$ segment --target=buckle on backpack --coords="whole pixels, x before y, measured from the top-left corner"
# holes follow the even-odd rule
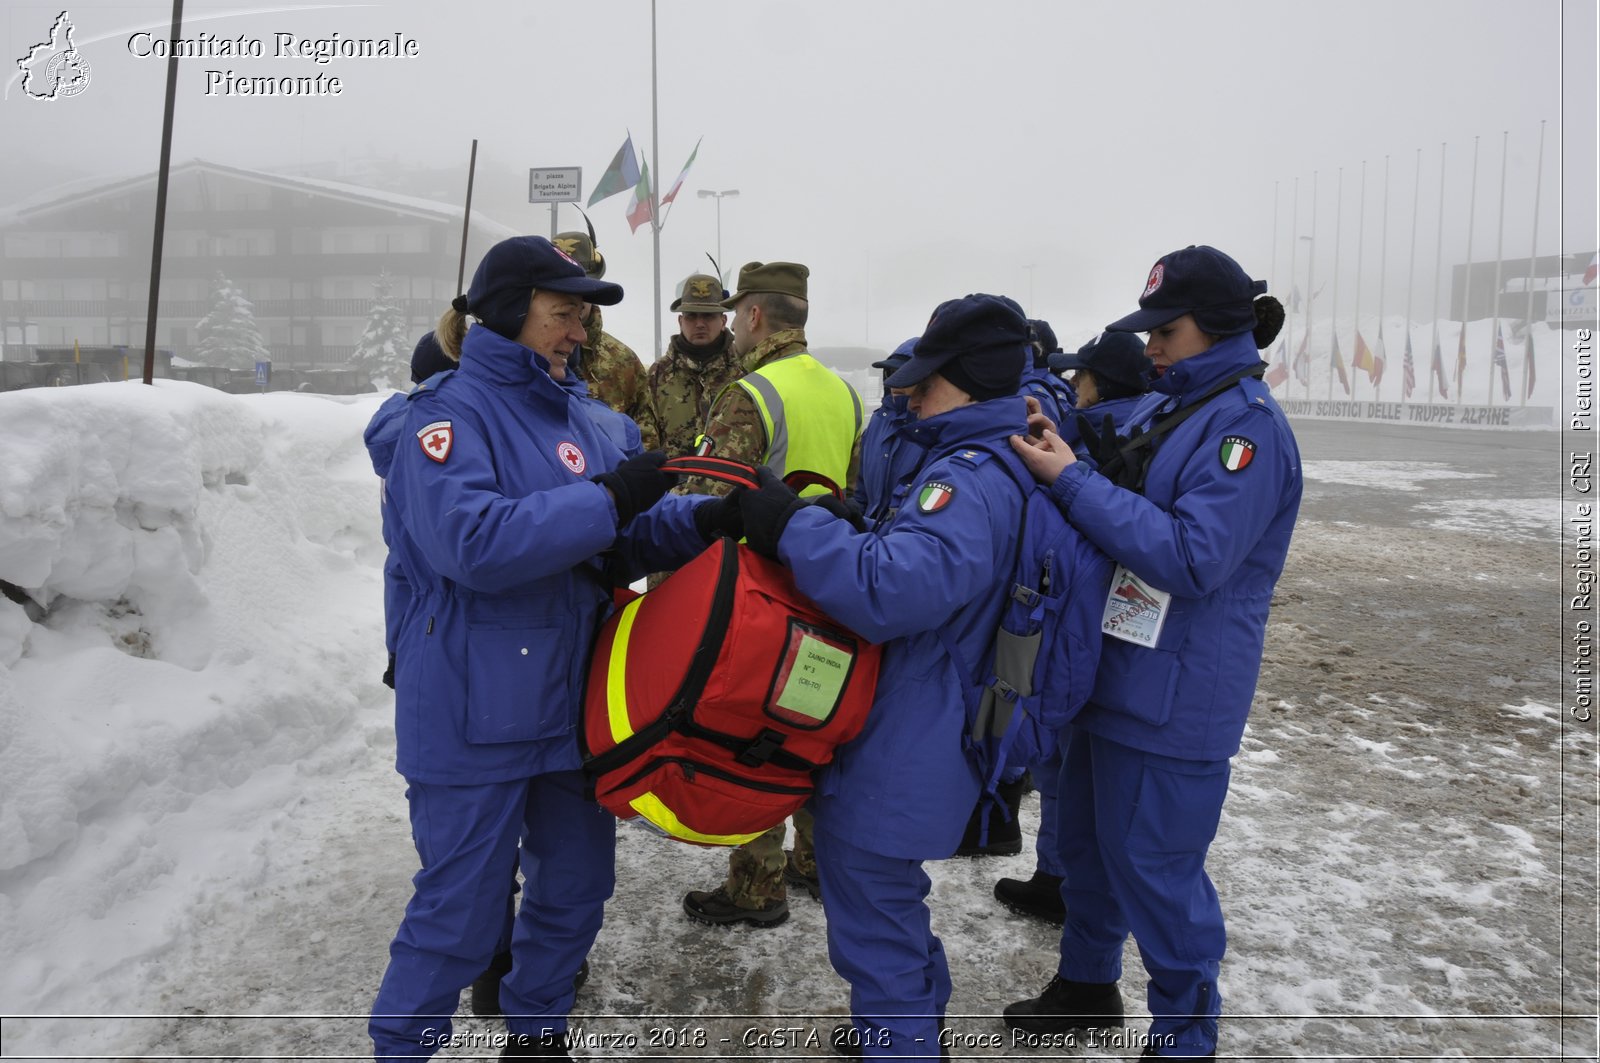
[[[1037,590],[1018,584],[1013,584],[1011,597],[1016,601],[1027,607],[1031,608],[1042,599],[1042,594]]]
[[[759,767],[765,765],[784,742],[786,735],[771,729],[763,729],[736,758],[739,763],[752,767]]]

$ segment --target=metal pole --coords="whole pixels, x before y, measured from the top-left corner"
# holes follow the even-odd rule
[[[1309,341],[1313,324],[1314,299],[1316,291],[1314,283],[1315,248],[1318,189],[1318,171],[1313,171],[1313,191],[1311,211],[1311,235],[1305,238],[1309,241],[1308,254],[1308,288],[1306,302],[1306,321],[1307,369],[1304,383],[1306,400],[1311,400],[1311,378]]]
[[[1493,302],[1493,330],[1492,351],[1497,350],[1502,358],[1507,357],[1500,333],[1500,290],[1502,282],[1504,213],[1509,131],[1503,131],[1502,154],[1502,167],[1498,213],[1495,279]],[[1495,367],[1492,354],[1487,393],[1487,405],[1493,405]],[[1509,396],[1504,397],[1509,402]]]
[[[722,194],[718,192],[715,197],[716,209],[717,239],[717,262],[720,269],[722,257],[721,242],[722,237],[721,228],[720,209]],[[719,284],[721,279],[719,276]]]
[[[1413,209],[1413,219],[1408,262],[1406,308],[1404,317],[1405,323],[1406,351],[1411,352],[1412,302],[1414,291],[1414,275],[1418,213],[1420,198],[1420,174],[1422,158],[1422,148],[1418,146],[1415,167]],[[1402,407],[1408,399],[1402,377]],[[1415,374],[1413,355],[1412,362],[1413,379]]]
[[[148,386],[153,383],[160,278],[164,245],[164,234],[179,53],[179,48],[173,46],[168,57],[163,125],[157,183],[151,269],[150,275],[143,380]],[[181,41],[182,0],[173,0],[170,42]]]
[[[1469,197],[1469,221],[1461,325],[1456,366],[1457,406],[1461,405],[1464,399],[1465,351],[1467,321],[1470,311],[1472,284],[1472,252],[1475,216],[1475,196],[1478,166],[1478,154],[1479,138],[1475,136],[1474,144],[1472,176]]]
[[[660,224],[658,214],[659,195],[658,190],[660,182],[658,108],[657,94],[658,82],[657,73],[656,0],[651,0],[651,58],[652,80],[652,137],[651,160],[655,186],[649,190],[653,249],[653,299],[654,339],[653,356],[658,357],[662,351],[661,271],[660,266]]]
[[[464,294],[464,268],[467,250],[471,203],[475,173],[475,163],[478,140],[473,138],[469,163],[469,175],[464,209],[462,238],[458,266],[457,294]]]
[[[1530,377],[1532,362],[1533,345],[1531,331],[1533,323],[1532,317],[1533,297],[1532,281],[1536,266],[1537,232],[1542,176],[1542,159],[1545,129],[1545,121],[1541,119],[1541,132],[1536,170],[1536,184],[1528,275],[1526,305],[1527,328],[1523,372],[1521,405],[1525,406],[1533,383]]]
[[[1439,325],[1438,306],[1439,290],[1442,277],[1442,246],[1444,227],[1444,197],[1447,142],[1441,142],[1441,164],[1438,219],[1437,223],[1435,277],[1432,305],[1433,324],[1429,374],[1430,378],[1429,403],[1433,398],[1433,378],[1437,374],[1442,397],[1448,399],[1448,394],[1444,392],[1445,376],[1439,345]]]

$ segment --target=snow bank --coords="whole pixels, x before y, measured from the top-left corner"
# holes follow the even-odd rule
[[[159,949],[202,883],[247,872],[254,847],[303,772],[316,770],[313,753],[350,728],[363,699],[373,704],[383,664],[376,482],[359,436],[381,395],[345,401],[298,394],[232,396],[195,384],[161,381],[154,387],[121,383],[7,393],[0,405],[12,444],[0,471],[0,640],[0,953],[15,958],[0,975],[0,1011],[62,1010],[59,991]]]

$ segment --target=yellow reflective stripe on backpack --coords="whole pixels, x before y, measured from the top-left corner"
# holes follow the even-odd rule
[[[619,744],[634,734],[628,709],[626,690],[626,672],[628,644],[634,619],[643,600],[642,596],[629,602],[621,611],[617,618],[617,627],[612,641],[606,674],[608,720],[613,742]]]
[[[764,831],[746,834],[716,835],[701,834],[684,825],[673,812],[652,793],[648,792],[628,802],[643,818],[674,837],[704,844],[732,846],[741,845],[760,836]]]

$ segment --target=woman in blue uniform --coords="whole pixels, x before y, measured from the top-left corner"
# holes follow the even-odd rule
[[[923,861],[951,856],[980,788],[978,776],[963,750],[964,688],[976,680],[957,674],[944,640],[951,640],[967,660],[983,660],[997,624],[1023,494],[993,451],[1004,452],[1007,436],[1025,429],[1025,401],[1016,394],[1027,341],[1026,320],[1014,301],[990,295],[973,295],[940,304],[906,364],[887,379],[888,386],[913,388],[907,404],[916,419],[899,429],[905,445],[925,448],[925,457],[877,527],[862,533],[824,507],[804,505],[779,482],[737,496],[749,544],[790,566],[798,587],[840,622],[886,647],[872,710],[863,731],[819,775],[814,801],[816,849],[831,963],[850,984],[854,1024],[836,1031],[836,1045],[844,1054],[938,1060],[940,1023],[952,988],[943,949],[931,926]]]
[[[1146,1056],[1213,1058],[1221,1004],[1216,980],[1226,941],[1222,911],[1205,866],[1256,685],[1270,600],[1287,553],[1303,489],[1299,456],[1288,422],[1262,382],[1258,349],[1270,343],[1283,323],[1282,307],[1230,257],[1210,247],[1192,246],[1162,257],[1152,269],[1136,312],[1108,326],[1109,331],[1147,332],[1153,391],[1134,420],[1144,442],[1085,440],[1101,471],[1080,460],[1054,430],[1033,441],[1020,434],[1012,443],[1073,524],[1117,562],[1103,651],[1091,701],[1065,733],[1058,809],[1067,911],[1057,974],[1039,996],[1005,1008],[1007,1025],[1038,1034],[1123,1025],[1119,982],[1125,938],[1132,932],[1149,976],[1148,1003],[1152,1018]]]
[[[692,514],[702,499],[662,498],[676,478],[661,472],[659,451],[624,460],[609,435],[584,410],[580,393],[562,386],[567,356],[583,338],[582,305],[618,303],[621,287],[587,278],[582,267],[541,237],[517,237],[492,247],[435,335],[461,366],[412,392],[386,483],[392,525],[391,550],[411,593],[398,624],[396,681],[397,770],[407,779],[413,838],[422,864],[368,1025],[378,1058],[430,1055],[448,1041],[459,992],[486,968],[503,928],[508,885],[520,858],[525,890],[512,937],[513,966],[500,987],[510,1038],[506,1054],[566,1058],[565,1033],[576,973],[600,929],[604,903],[613,889],[614,818],[584,797],[577,737],[583,676],[593,633],[609,606],[612,578],[679,566],[704,548]],[[466,332],[467,313],[479,322]]]

